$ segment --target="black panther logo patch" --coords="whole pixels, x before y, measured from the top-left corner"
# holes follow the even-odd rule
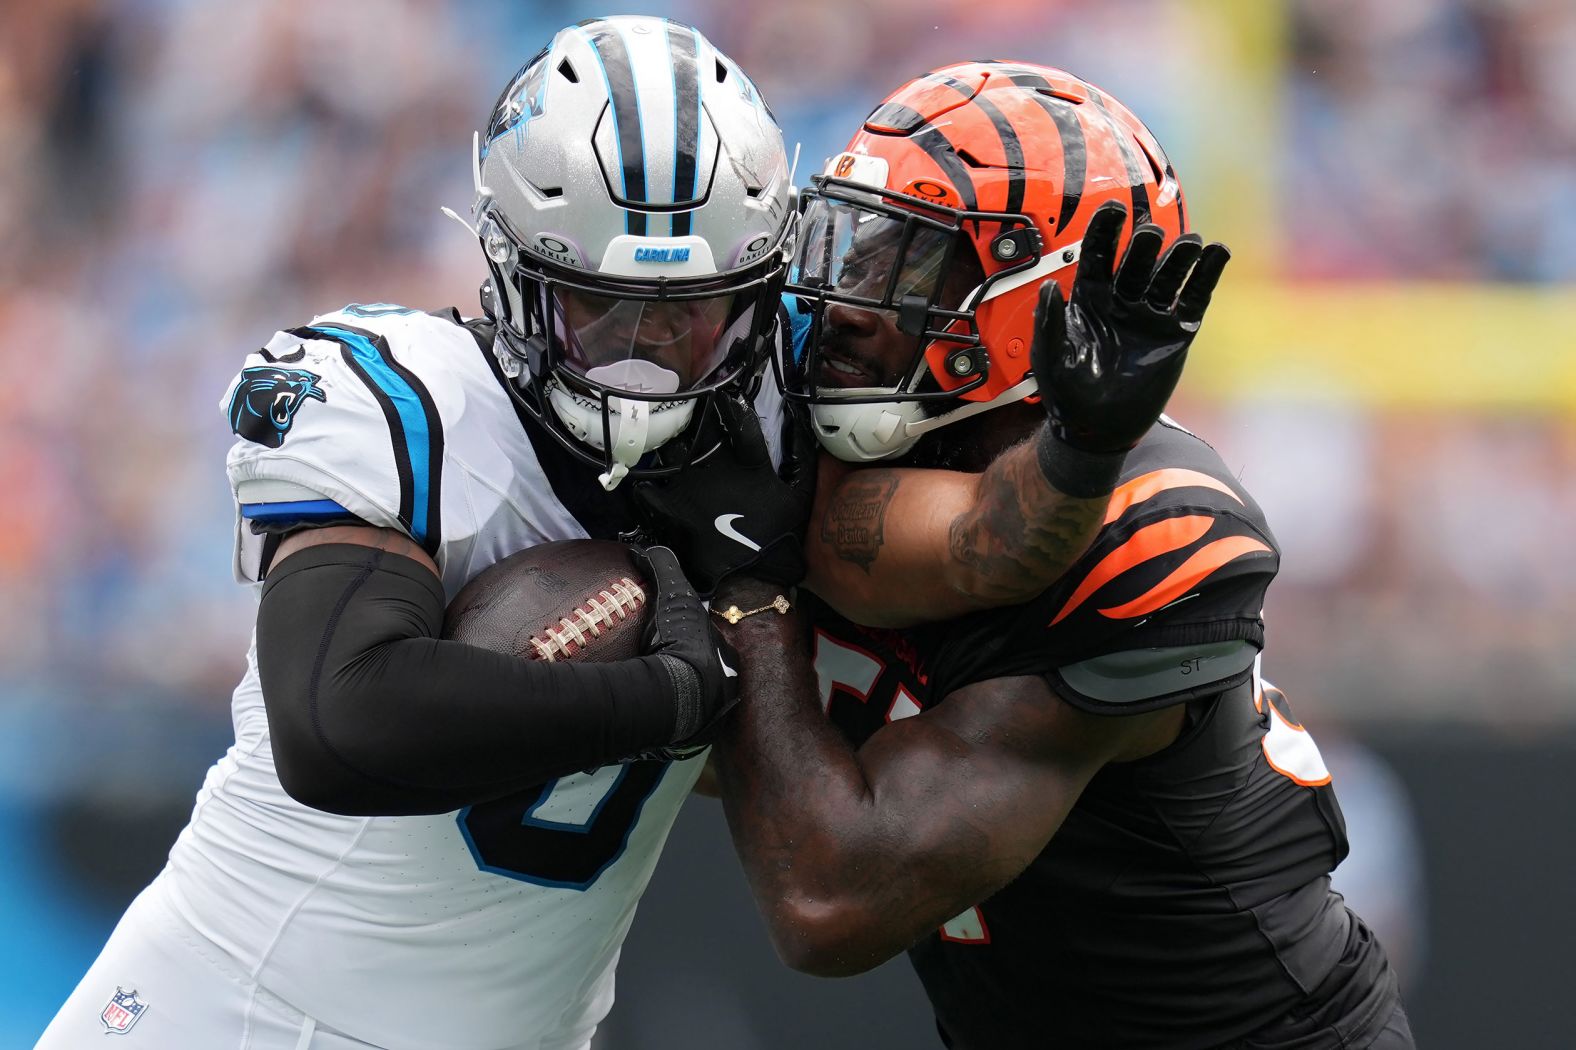
[[[260,366],[244,369],[238,386],[229,405],[228,416],[234,433],[248,440],[273,448],[279,448],[293,423],[294,416],[308,398],[326,402],[326,395],[318,386],[319,376],[307,370]]]

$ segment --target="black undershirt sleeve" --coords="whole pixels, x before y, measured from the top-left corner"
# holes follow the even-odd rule
[[[444,590],[431,570],[412,559],[364,546],[330,543],[295,552],[269,573],[263,589],[257,624],[257,657],[276,767],[282,784],[293,798],[316,809],[355,815],[436,814],[507,795],[571,772],[595,767],[670,743],[674,732],[674,680],[656,656],[604,663],[535,662],[440,638],[445,607]]]

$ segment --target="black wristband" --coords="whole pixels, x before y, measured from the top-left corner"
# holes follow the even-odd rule
[[[1108,495],[1115,489],[1127,452],[1097,453],[1079,450],[1057,438],[1045,424],[1036,433],[1036,457],[1043,475],[1054,488],[1066,496],[1083,499],[1097,498]]]
[[[656,658],[667,672],[672,682],[675,695],[673,729],[669,743],[676,744],[694,735],[703,726],[705,714],[701,700],[701,685],[699,673],[687,663],[677,657],[658,653]]]

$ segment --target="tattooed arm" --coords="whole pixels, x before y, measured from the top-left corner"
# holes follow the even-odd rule
[[[1043,849],[1091,777],[1108,761],[1133,759],[1157,750],[1175,736],[1182,708],[1119,718],[1087,715],[1058,700],[1042,677],[1000,679],[963,688],[932,710],[887,724],[856,753],[822,714],[799,613],[786,616],[758,615],[722,629],[741,656],[742,693],[747,695],[712,749],[728,823],[752,889],[778,952],[788,966],[822,976],[848,976],[878,965],[1010,882]],[[726,595],[743,608],[762,605],[775,590],[748,583]]]
[[[983,474],[888,468],[851,469],[824,455],[806,549],[809,573],[806,585],[844,615],[866,625],[895,627],[951,618],[975,610],[1026,601],[1050,586],[1081,555],[1101,525],[1110,493],[1079,499],[1052,486],[1038,460],[1036,439],[1006,450]]]

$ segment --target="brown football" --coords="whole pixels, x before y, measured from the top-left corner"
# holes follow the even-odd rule
[[[649,617],[648,584],[634,563],[629,547],[616,542],[586,539],[551,542],[522,550],[492,565],[469,581],[447,608],[443,637],[530,659],[611,661],[640,655],[643,630]]]

